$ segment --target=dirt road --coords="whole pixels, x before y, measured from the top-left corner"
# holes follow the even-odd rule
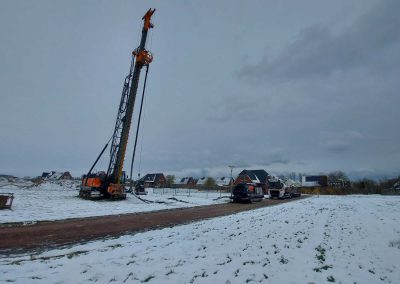
[[[30,250],[39,250],[98,239],[106,237],[113,237],[128,233],[132,233],[183,224],[204,219],[233,214],[239,212],[245,211],[292,201],[299,200],[300,198],[295,199],[281,200],[272,200],[266,199],[260,202],[251,204],[242,204],[230,203],[206,206],[141,213],[136,213],[97,217],[81,218],[64,220],[49,222],[39,222],[33,225],[25,226],[20,225],[8,227],[4,226],[0,227],[0,254],[9,254],[22,252]]]

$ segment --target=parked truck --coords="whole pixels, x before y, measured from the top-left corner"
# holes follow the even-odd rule
[[[279,199],[283,199],[288,198],[297,197],[301,196],[300,188],[291,184],[290,185],[287,183],[278,178],[274,177],[268,179],[269,195],[270,199],[276,198]]]

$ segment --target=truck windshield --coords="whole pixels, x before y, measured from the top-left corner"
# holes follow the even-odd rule
[[[283,188],[283,184],[281,182],[277,181],[275,182],[269,182],[269,188],[272,189],[279,189]]]

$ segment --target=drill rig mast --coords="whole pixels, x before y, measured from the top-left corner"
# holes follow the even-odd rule
[[[126,197],[123,174],[123,168],[129,134],[141,70],[144,66],[148,67],[153,58],[152,54],[145,49],[148,32],[150,28],[154,28],[150,20],[156,9],[149,9],[142,19],[144,21],[141,39],[139,47],[132,52],[132,59],[129,73],[125,79],[113,135],[110,140],[112,141],[110,152],[110,159],[107,172],[100,172],[93,175],[91,172],[109,144],[107,143],[87,174],[83,177],[81,186],[79,196],[86,199],[99,199],[103,198],[118,199],[125,199]]]

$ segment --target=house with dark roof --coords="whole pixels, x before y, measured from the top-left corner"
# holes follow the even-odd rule
[[[264,170],[246,170],[246,169],[241,172],[235,180],[233,185],[236,185],[240,183],[254,183],[262,187],[264,195],[265,194],[267,194],[268,188],[268,179],[270,175]]]
[[[43,178],[49,177],[48,176],[52,173],[49,172],[43,172],[41,176]]]
[[[204,186],[207,179],[206,177],[202,177],[200,178],[196,181],[196,185],[203,186]]]
[[[193,177],[182,177],[184,178],[177,179],[177,181],[175,183],[176,186],[181,187],[191,187],[195,185],[195,181]]]
[[[50,172],[43,172],[41,177],[44,179],[49,180],[55,181],[56,180],[69,180],[73,179],[73,178],[69,171],[64,172],[60,172],[52,171]]]
[[[232,182],[233,182],[233,178],[227,177],[220,177],[216,179],[216,182],[217,186],[221,187],[225,187],[229,188],[230,187]]]
[[[142,182],[145,188],[158,188],[165,187],[167,186],[167,182],[165,177],[163,173],[149,173],[151,174],[147,174],[137,181],[140,182],[138,183]]]

